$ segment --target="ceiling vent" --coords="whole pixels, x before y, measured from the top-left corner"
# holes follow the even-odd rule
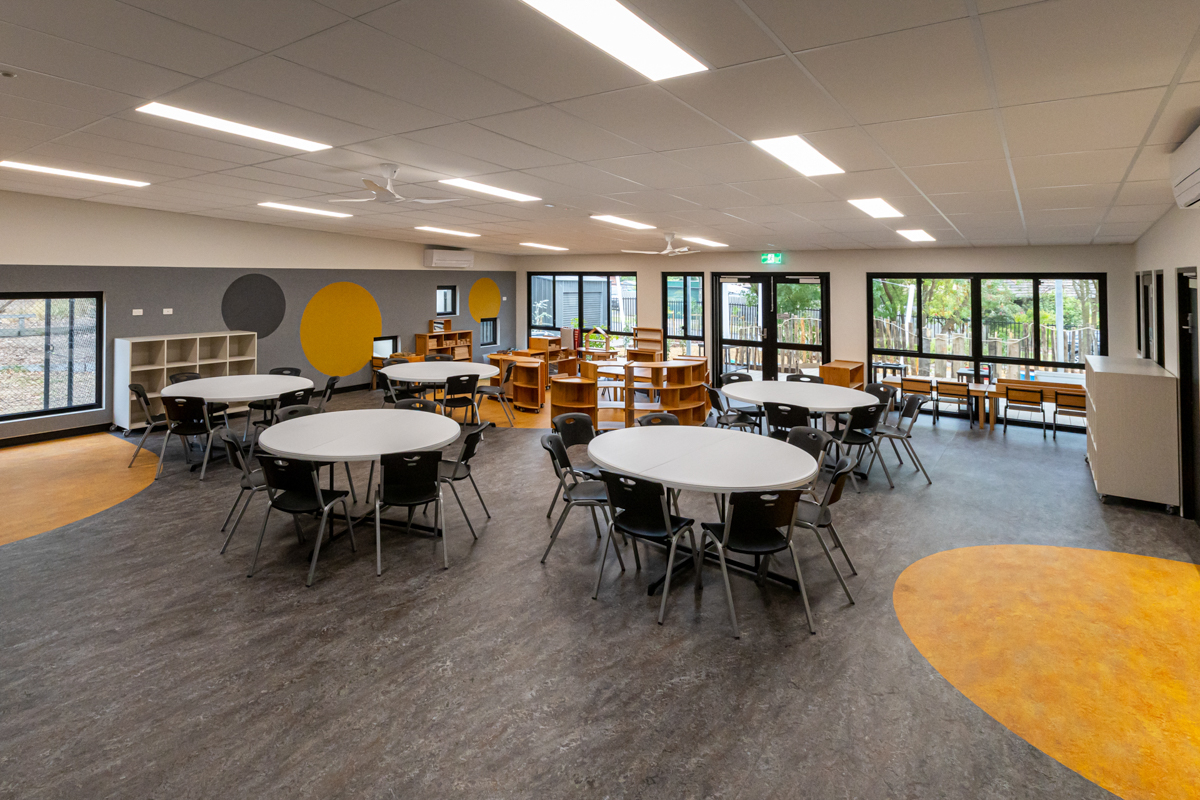
[[[424,252],[424,266],[428,268],[451,269],[468,269],[474,266],[474,252],[469,250],[453,248],[443,248],[427,247]]]
[[[1177,203],[1180,208],[1200,207],[1200,129],[1198,129],[1170,155],[1170,173]]]

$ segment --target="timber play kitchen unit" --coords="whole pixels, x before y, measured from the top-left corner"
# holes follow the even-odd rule
[[[472,361],[472,331],[468,330],[451,331],[451,320],[443,319],[429,320],[429,332],[416,334],[415,350],[417,354],[424,356],[434,354],[450,354],[455,361]]]

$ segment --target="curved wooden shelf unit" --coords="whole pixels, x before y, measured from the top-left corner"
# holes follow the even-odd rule
[[[598,416],[599,406],[597,398],[597,383],[595,379],[575,376],[553,376],[551,380],[550,409],[551,419],[563,413],[588,413],[594,426],[598,425]]]

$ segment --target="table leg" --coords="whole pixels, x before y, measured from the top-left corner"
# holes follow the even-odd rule
[[[983,430],[985,422],[985,411],[986,395],[981,395],[977,398],[978,406],[978,422],[980,430]]]
[[[998,401],[998,397],[991,397],[989,400],[989,430],[994,431],[996,420]]]

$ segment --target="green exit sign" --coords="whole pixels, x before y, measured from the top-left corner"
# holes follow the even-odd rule
[[[761,263],[768,265],[779,265],[783,264],[783,253],[763,253],[761,257]]]

